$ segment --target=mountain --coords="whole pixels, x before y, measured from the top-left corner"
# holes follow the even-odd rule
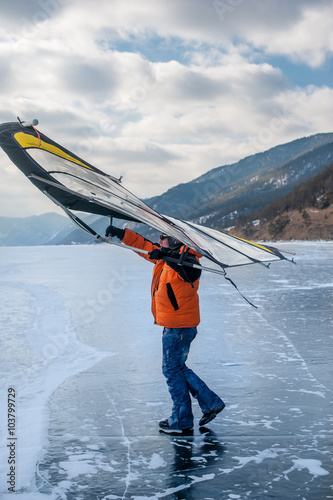
[[[63,231],[69,234],[73,228],[66,217],[53,213],[46,213],[41,215],[22,218],[4,217],[0,217],[0,246],[25,246],[42,245],[50,243],[56,238],[56,235]]]
[[[266,206],[251,213],[248,217],[240,216],[235,221],[235,226],[229,229],[233,235],[249,239],[270,241],[295,239],[300,240],[333,240],[333,163],[322,172],[311,179],[297,186],[287,195],[277,199]]]
[[[56,243],[51,241],[47,244],[60,244],[64,245],[71,244],[85,244],[98,243],[98,241],[85,232],[78,228],[70,222],[71,229],[72,229],[70,233],[65,232],[63,233],[59,233],[56,237]],[[97,215],[91,215],[80,213],[79,217],[99,234],[104,236],[106,227],[109,225],[109,220],[106,216],[101,217]]]
[[[255,212],[292,192],[294,188],[314,178],[333,163],[333,133],[325,133],[303,138],[272,148],[267,151],[250,156],[232,164],[218,167],[191,181],[177,185],[161,195],[143,201],[161,213],[196,222],[217,229],[226,229],[237,222],[237,230],[242,232],[241,221],[246,221],[248,230],[252,220],[260,218],[251,216]],[[0,246],[87,243],[95,243],[91,237],[75,227],[67,218],[56,214],[44,214],[44,215],[18,219],[0,217]],[[99,233],[103,235],[108,223],[108,218],[85,214],[82,218]],[[155,241],[158,232],[147,226],[115,220],[115,224],[130,227]]]
[[[23,218],[0,217],[0,246],[26,246],[67,244],[78,243],[91,243],[95,241],[92,238],[75,227],[71,221],[66,217],[55,213],[45,213],[45,214]],[[106,218],[94,215],[81,214],[81,217],[97,231],[103,231],[106,226],[105,223]]]
[[[300,139],[278,146],[267,151],[250,156],[236,163],[216,168],[190,182],[176,186],[160,196],[148,199],[147,203],[160,212],[200,223],[210,227],[221,229],[230,226],[233,220],[241,214],[246,215],[253,211],[290,192],[296,185],[313,177],[320,172],[333,161],[333,133],[329,134],[320,134]]]

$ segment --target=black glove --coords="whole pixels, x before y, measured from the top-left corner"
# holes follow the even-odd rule
[[[149,258],[152,260],[160,260],[164,258],[165,256],[169,254],[169,250],[165,248],[156,248],[149,253]]]
[[[123,239],[125,232],[125,230],[120,228],[114,227],[116,226],[109,225],[106,230],[105,235],[107,237],[111,237],[115,236],[119,238],[121,240]]]

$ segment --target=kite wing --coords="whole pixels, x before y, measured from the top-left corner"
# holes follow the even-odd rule
[[[29,179],[32,183],[54,202],[63,208],[75,222],[75,218],[69,210],[80,211],[114,217],[128,221],[140,222],[148,225],[179,240],[184,244],[225,269],[226,268],[255,263],[267,263],[272,261],[287,260],[276,248],[255,243],[203,226],[160,214],[130,192],[121,184],[121,180],[107,174],[86,162],[73,153],[51,140],[35,128],[36,121],[25,126],[24,122],[0,124],[0,145],[12,161]]]

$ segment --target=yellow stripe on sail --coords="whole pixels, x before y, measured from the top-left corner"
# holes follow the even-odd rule
[[[263,245],[258,244],[248,240],[232,235],[228,235],[236,239],[237,239],[251,245],[261,249],[274,255],[275,255],[275,252],[272,251],[265,246]]]
[[[31,134],[27,134],[23,132],[17,132],[14,136],[15,140],[19,143],[22,148],[26,149],[31,148],[42,149],[79,165],[92,170],[92,168],[87,165],[79,160],[64,152],[64,151],[57,147],[41,140],[36,137],[32,136]]]

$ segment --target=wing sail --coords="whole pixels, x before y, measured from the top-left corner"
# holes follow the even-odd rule
[[[181,241],[186,245],[220,266],[224,269],[232,267],[256,263],[267,263],[280,260],[289,260],[275,248],[248,241],[217,230],[158,213],[124,187],[117,178],[107,174],[86,162],[73,153],[59,145],[31,126],[25,127],[18,123],[5,123],[0,126],[0,145],[14,163],[30,180],[33,184],[51,199],[67,209],[110,216],[125,220],[144,223]]]
[[[118,217],[118,213],[112,211],[111,207],[107,208],[81,197],[79,193],[68,193],[61,189],[62,185],[52,173],[58,171],[62,172],[69,177],[77,175],[83,179],[87,176],[94,174],[106,179],[112,184],[117,185],[120,181],[108,175],[83,160],[73,153],[59,145],[31,126],[25,127],[17,122],[0,124],[0,145],[11,160],[30,180],[35,186],[43,192],[45,190],[52,196],[69,209],[108,216]],[[121,218],[125,220],[139,222],[141,221],[124,214]],[[51,186],[47,181],[55,182],[60,187]]]

